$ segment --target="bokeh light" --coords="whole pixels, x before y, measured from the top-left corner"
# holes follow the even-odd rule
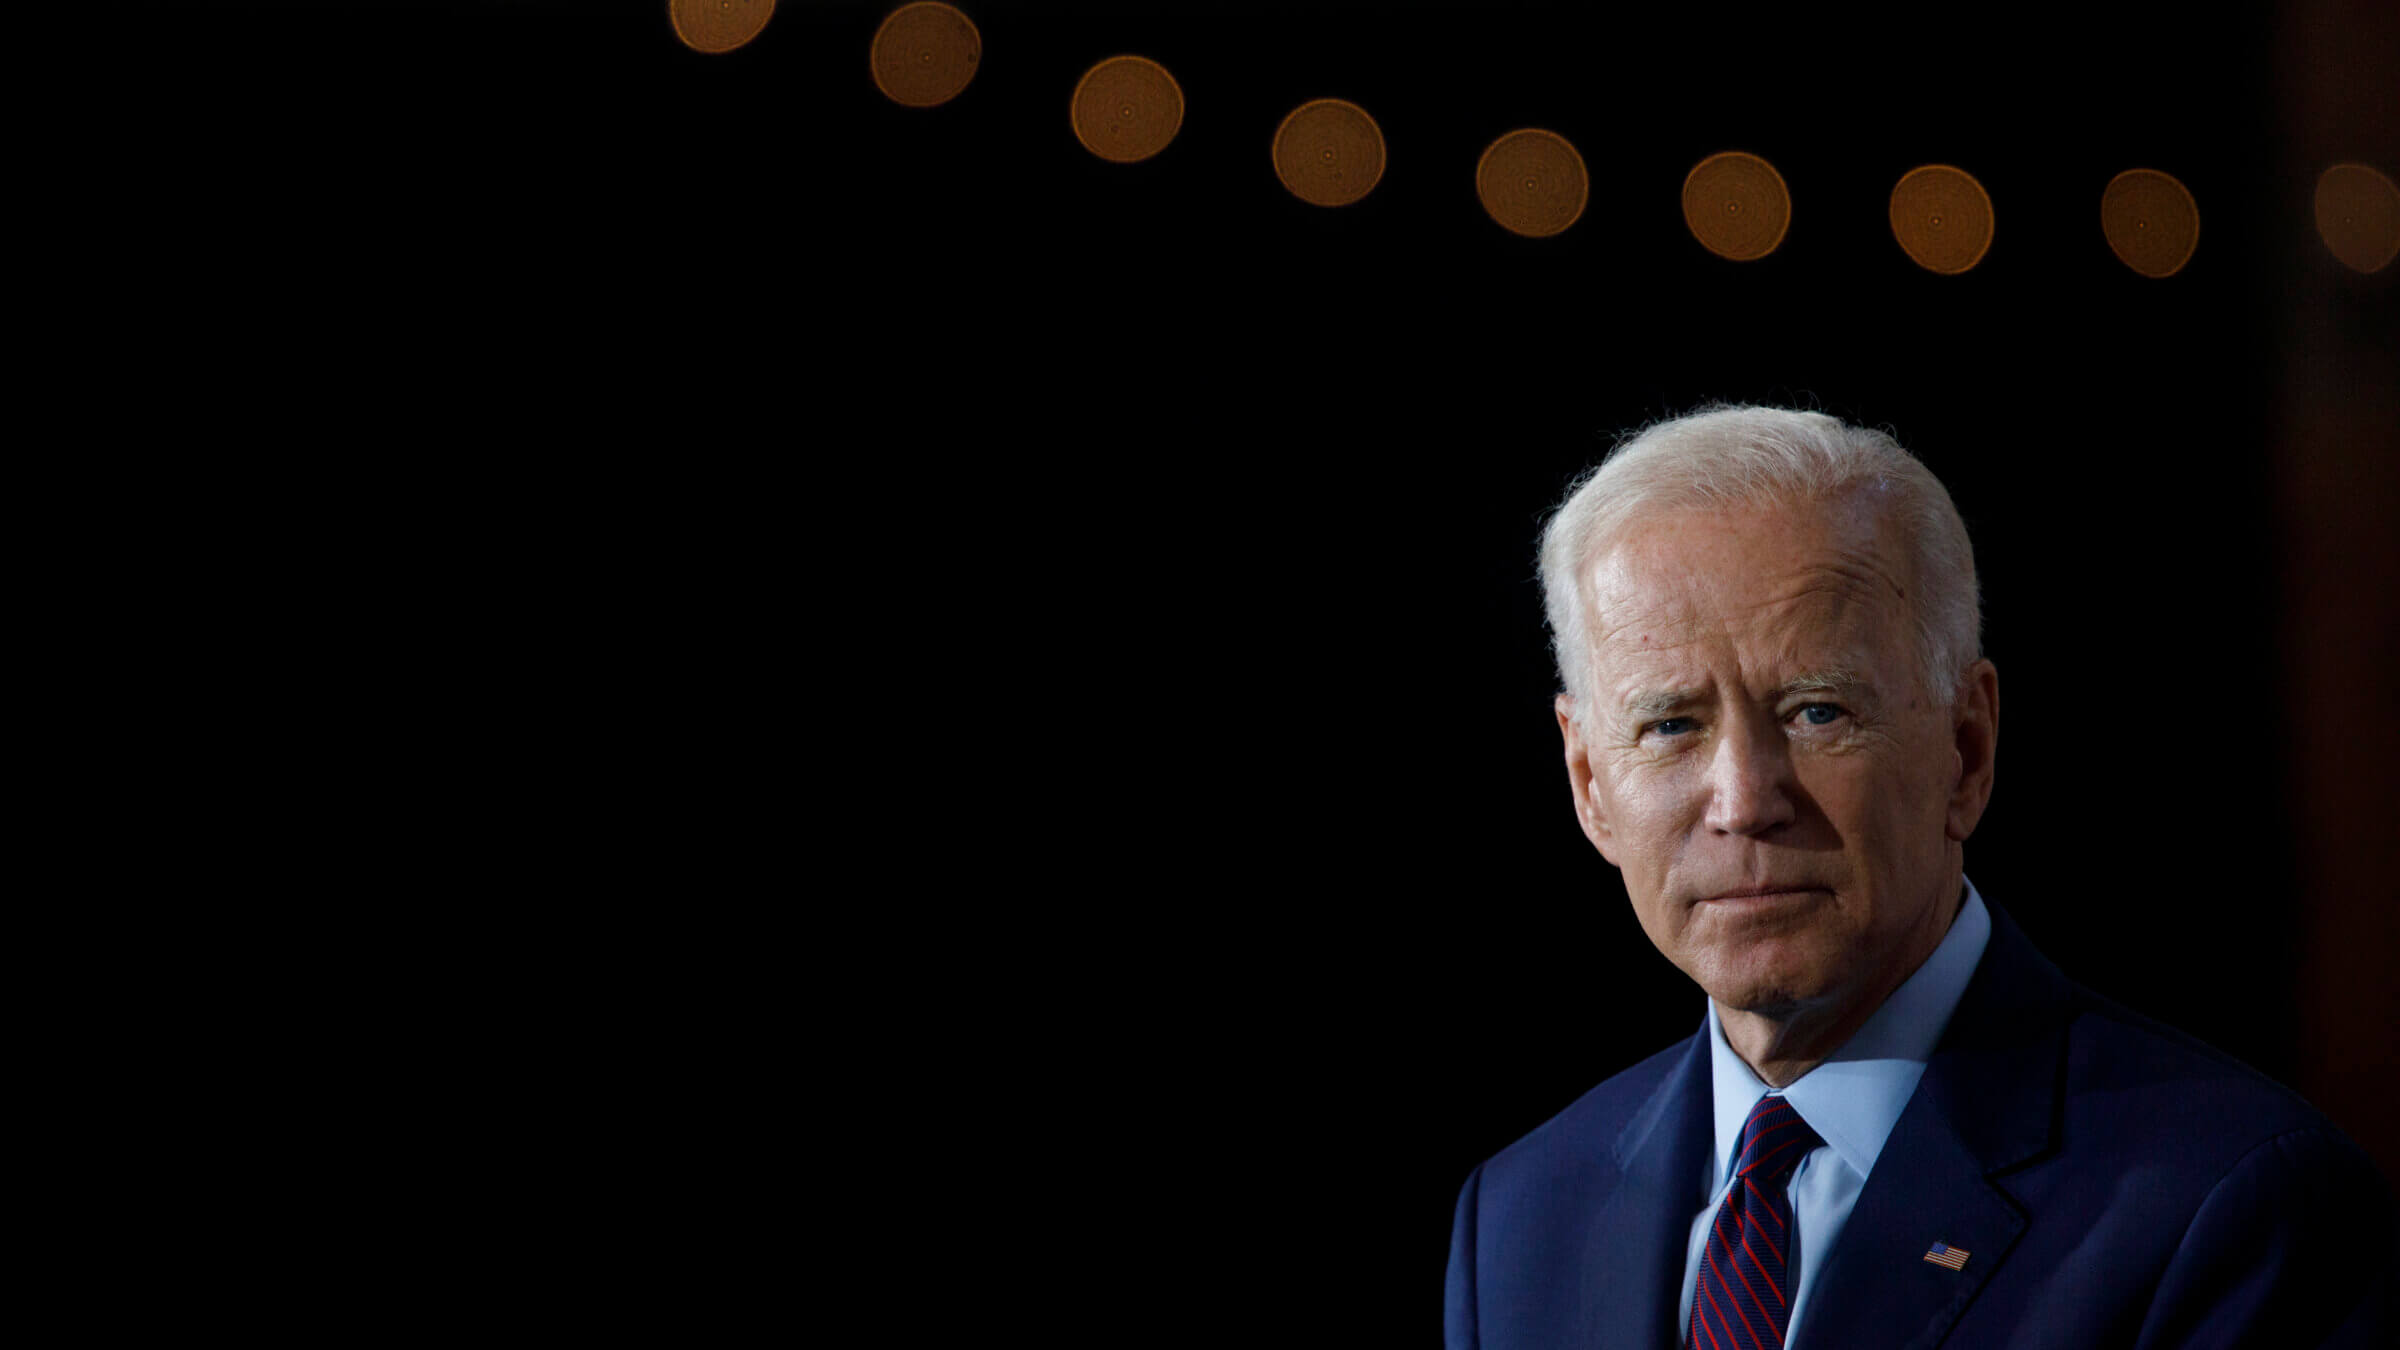
[[[1340,206],[1354,203],[1368,194],[1380,180],[1386,164],[1386,145],[1378,124],[1361,107],[1343,100],[1329,98],[1312,101],[1292,111],[1278,127],[1273,142],[1273,160],[1277,177],[1293,195],[1319,206]]]
[[[1147,160],[1164,150],[1179,132],[1184,113],[1184,96],[1177,82],[1161,65],[1146,58],[1124,54],[1098,63],[1079,80],[1072,97],[1072,122],[1077,139],[1095,155],[1121,164]]]
[[[1485,150],[1477,165],[1477,193],[1489,215],[1503,227],[1525,237],[1542,238],[1562,233],[1579,219],[1589,198],[1589,176],[1582,157],[1562,135],[1542,129],[1522,129],[1505,134]]]
[[[1978,264],[1989,249],[1994,233],[1994,212],[1990,196],[1973,176],[1953,166],[1935,165],[1914,169],[1899,180],[1890,198],[1890,222],[1896,239],[1911,259],[1924,268],[1942,274],[1962,274]]]
[[[1783,242],[1791,217],[1791,197],[1779,172],[1764,158],[1740,152],[1725,152],[1705,158],[1689,172],[1683,188],[1682,208],[1689,231],[1710,252],[1733,261],[1750,261],[1769,255]]]
[[[2111,249],[2126,266],[2147,277],[2164,278],[2179,272],[2193,256],[2199,232],[2199,218],[2195,200],[2182,181],[2157,169],[2131,169],[2118,174],[2104,190],[2101,215],[2104,234]]]
[[[669,0],[668,10],[670,23],[679,40],[695,51],[714,55],[740,49],[758,36],[773,15],[777,0]]]
[[[2362,273],[2375,273],[2391,263],[2400,250],[2400,186],[2374,167],[2356,162],[2333,165],[2321,175],[2313,197],[2316,226],[2328,249],[2345,265]]]
[[[878,28],[870,46],[870,67],[877,88],[894,101],[908,107],[925,108],[939,106],[957,97],[973,79],[981,59],[981,35],[971,19],[951,5],[921,0],[895,9]]]

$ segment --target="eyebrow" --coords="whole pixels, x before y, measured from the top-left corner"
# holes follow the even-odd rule
[[[1848,690],[1866,687],[1871,683],[1857,672],[1839,668],[1806,672],[1784,682],[1769,693],[1767,702],[1775,702],[1796,694]],[[1703,701],[1703,691],[1696,688],[1636,692],[1621,705],[1626,716],[1639,720],[1661,717],[1678,709]]]

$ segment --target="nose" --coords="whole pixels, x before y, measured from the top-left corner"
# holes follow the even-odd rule
[[[1737,718],[1715,742],[1708,767],[1710,798],[1704,823],[1715,833],[1749,836],[1762,834],[1794,820],[1798,814],[1794,799],[1793,764],[1788,743],[1778,727],[1758,724],[1765,719]]]

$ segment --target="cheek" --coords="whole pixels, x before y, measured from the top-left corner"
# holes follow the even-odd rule
[[[1809,789],[1840,836],[1842,850],[1853,858],[1882,864],[1867,869],[1880,872],[1904,860],[1911,867],[1918,853],[1939,849],[1945,834],[1948,784],[1936,767],[1930,771],[1925,760],[1918,755],[1896,755],[1841,762]]]
[[[1955,753],[1945,741],[1937,737],[1921,737],[1909,747],[1903,762],[1892,766],[1891,780],[1906,786],[1894,794],[1888,809],[1895,818],[1906,820],[1913,829],[1930,821],[1937,830],[1946,816],[1949,795],[1955,779]]]
[[[1625,866],[1662,870],[1677,852],[1691,818],[1688,790],[1671,774],[1652,772],[1619,775],[1604,798],[1609,821],[1630,856]]]
[[[1662,901],[1662,889],[1628,872],[1624,879],[1637,923],[1653,946],[1672,963],[1680,967],[1685,966],[1688,958],[1687,937],[1684,928],[1685,913]]]

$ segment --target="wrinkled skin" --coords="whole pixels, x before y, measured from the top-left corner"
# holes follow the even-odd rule
[[[1563,694],[1556,707],[1578,819],[1595,848],[1620,870],[1642,928],[1663,954],[1714,999],[1729,1042],[1769,1084],[1788,1083],[1837,1048],[1936,947],[1963,900],[1963,846],[1990,798],[1997,717],[1996,670],[1979,660],[1957,690],[1928,696],[1908,623],[1916,580],[1896,531],[1880,524],[1875,499],[1863,490],[1834,503],[1660,515],[1624,531],[1584,572],[1594,705],[1582,719]]]

